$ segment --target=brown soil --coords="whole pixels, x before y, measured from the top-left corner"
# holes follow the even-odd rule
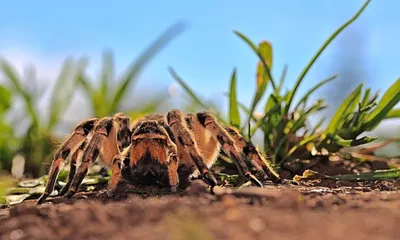
[[[187,191],[182,193],[157,195],[157,189],[123,189],[116,197],[109,199],[98,193],[79,193],[72,199],[66,200],[59,198],[48,199],[51,202],[37,207],[32,200],[7,209],[0,210],[0,239],[172,239],[323,239],[400,239],[400,183],[395,181],[389,182],[370,182],[358,183],[327,181],[313,181],[299,186],[267,186],[263,189],[248,187],[237,190],[217,188],[214,196],[208,193],[205,186],[200,182],[193,183]]]

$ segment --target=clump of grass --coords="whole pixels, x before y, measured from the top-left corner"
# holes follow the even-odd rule
[[[38,92],[36,72],[34,68],[28,69],[23,76],[4,58],[0,58],[0,71],[5,79],[7,86],[0,85],[0,118],[0,152],[2,157],[0,167],[9,171],[11,167],[11,160],[15,154],[19,153],[23,155],[26,160],[25,176],[36,177],[43,175],[56,147],[54,142],[63,142],[55,134],[55,127],[61,123],[64,112],[68,109],[72,98],[78,87],[83,88],[91,106],[91,117],[99,117],[110,116],[122,110],[121,104],[128,91],[132,88],[143,68],[164,48],[179,34],[186,28],[184,22],[178,22],[169,28],[159,37],[129,66],[121,77],[115,79],[113,57],[111,52],[106,51],[103,56],[103,64],[98,87],[91,82],[86,73],[87,61],[84,57],[77,60],[69,57],[65,60],[51,93],[50,101],[46,107],[49,112],[46,116],[38,106],[45,89]],[[158,93],[157,98],[137,109],[128,109],[126,113],[133,118],[155,111],[160,104],[165,100],[167,95]],[[10,97],[22,99],[24,111],[18,111],[18,123],[12,123],[4,120],[13,104]],[[22,128],[23,120],[29,121],[29,125],[25,133],[20,137],[15,135],[15,129]]]
[[[18,152],[22,154],[26,160],[26,166],[27,174],[36,177],[44,173],[44,169],[42,167],[42,163],[47,160],[52,151],[53,133],[55,127],[60,123],[63,112],[67,109],[70,103],[70,99],[74,92],[75,86],[71,80],[74,75],[81,65],[79,61],[76,61],[71,58],[66,59],[56,80],[54,88],[52,89],[51,96],[48,106],[49,114],[44,118],[42,112],[39,108],[39,102],[45,90],[38,91],[36,72],[34,68],[28,69],[24,75],[20,75],[16,69],[5,59],[0,59],[0,70],[3,74],[8,85],[8,90],[14,98],[21,98],[26,111],[18,111],[17,118],[19,118],[17,122],[12,124],[12,131],[10,130],[11,139],[14,139],[16,147],[15,151],[11,148],[7,149],[9,158],[3,160],[5,163],[11,161],[13,155]],[[29,122],[27,130],[20,138],[13,134],[15,129],[22,128],[23,119]]]
[[[283,91],[287,70],[285,65],[278,82],[271,73],[273,62],[273,51],[272,44],[267,41],[262,41],[258,45],[252,42],[249,38],[239,31],[233,31],[237,36],[245,42],[258,57],[259,61],[256,70],[256,88],[251,105],[248,107],[237,101],[236,79],[237,68],[233,70],[231,77],[228,96],[229,100],[228,121],[223,121],[238,128],[249,141],[257,131],[261,131],[263,135],[263,147],[265,152],[277,169],[284,166],[285,162],[294,160],[300,157],[307,158],[325,151],[335,152],[344,147],[362,145],[373,141],[377,138],[368,136],[357,138],[364,132],[373,130],[383,119],[399,117],[399,109],[393,109],[400,100],[400,79],[393,84],[378,101],[378,93],[370,97],[371,89],[367,89],[363,92],[362,83],[344,100],[325,130],[320,129],[326,119],[321,120],[314,126],[310,126],[309,121],[311,117],[327,107],[324,99],[319,99],[313,103],[309,103],[310,96],[321,87],[337,78],[336,74],[323,79],[305,93],[298,102],[293,101],[305,77],[315,62],[332,41],[344,30],[358,18],[371,1],[367,0],[356,14],[336,30],[324,43],[315,54],[300,74],[291,89]],[[170,68],[171,74],[193,100],[204,109],[210,109],[190,88],[186,82],[176,73],[174,69]],[[257,117],[254,113],[256,108],[260,105],[269,85],[271,85],[272,89],[263,105],[263,113],[261,117]],[[245,113],[247,119],[242,122],[240,112]],[[216,113],[220,119],[224,119],[220,114]]]

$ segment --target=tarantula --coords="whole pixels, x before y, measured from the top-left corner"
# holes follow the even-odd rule
[[[201,178],[213,188],[216,184],[216,179],[210,171],[211,166],[215,163],[221,149],[230,157],[237,168],[240,176],[251,181],[255,185],[262,186],[261,182],[250,172],[246,164],[247,159],[264,177],[276,182],[281,182],[279,177],[262,158],[252,143],[243,139],[237,130],[229,126],[221,126],[212,114],[204,112],[184,114],[180,111],[175,109],[168,112],[166,116],[156,114],[143,117],[130,126],[130,118],[119,113],[113,117],[95,118],[84,121],[76,127],[72,134],[61,146],[55,154],[49,172],[49,178],[45,191],[38,200],[38,204],[43,203],[53,191],[58,174],[67,158],[72,153],[70,164],[70,170],[67,183],[61,190],[60,194],[67,198],[72,197],[78,190],[92,163],[98,158],[101,165],[112,170],[106,193],[111,197],[121,179],[133,184],[152,184],[169,186],[171,191],[175,192],[178,186],[190,183],[190,179]],[[80,158],[81,162],[77,169],[77,163]]]

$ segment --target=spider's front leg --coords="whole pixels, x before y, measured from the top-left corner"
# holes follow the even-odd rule
[[[95,119],[90,119],[83,122],[77,126],[72,134],[62,145],[56,152],[51,165],[48,176],[48,181],[44,192],[41,196],[37,201],[37,205],[43,203],[49,195],[53,192],[56,180],[61,169],[66,159],[71,153],[75,153],[79,147],[84,142],[86,138],[92,131],[94,127],[97,123],[99,119],[93,118]],[[74,164],[71,160],[71,171],[74,171]],[[70,178],[72,178],[71,175],[70,173]]]
[[[179,163],[178,152],[176,144],[174,142],[174,136],[171,130],[168,126],[164,126],[165,132],[162,128],[162,132],[166,135],[167,139],[167,144],[166,148],[167,152],[168,159],[167,157],[168,170],[169,184],[170,184],[171,192],[176,192],[179,184],[179,180],[178,171]]]
[[[201,112],[196,114],[199,121],[218,141],[221,145],[223,150],[228,154],[236,166],[241,176],[250,180],[254,184],[258,186],[262,187],[263,185],[248,169],[245,162],[245,158],[239,153],[235,145],[234,141],[226,130],[221,126],[217,122],[214,116],[206,112]]]
[[[94,129],[94,133],[86,149],[83,154],[81,163],[73,180],[69,190],[64,196],[67,198],[71,197],[78,191],[81,184],[88,171],[88,169],[97,158],[100,157],[102,165],[109,167],[113,166],[112,165],[112,161],[117,154],[119,154],[118,147],[116,140],[117,128],[114,123],[113,118],[109,117],[101,119]]]
[[[59,194],[61,196],[65,195],[69,188],[76,173],[76,171],[78,159],[80,159],[84,150],[87,145],[88,141],[88,139],[85,139],[79,147],[73,154],[71,157],[70,164],[70,171],[68,177],[67,183],[66,184],[61,190]]]
[[[172,131],[175,138],[175,142],[180,144],[183,148],[186,153],[192,158],[204,181],[208,184],[213,188],[217,183],[215,178],[208,168],[204,158],[201,154],[198,148],[197,144],[193,135],[187,128],[183,113],[178,110],[170,110],[167,115],[167,120],[168,124]]]

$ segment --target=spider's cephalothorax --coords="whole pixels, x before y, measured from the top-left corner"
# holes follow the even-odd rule
[[[212,187],[216,185],[216,181],[210,170],[218,157],[220,150],[224,151],[232,160],[236,166],[241,177],[248,179],[257,186],[263,185],[248,169],[246,163],[248,161],[268,178],[275,182],[281,181],[277,175],[263,159],[251,142],[245,141],[236,129],[228,126],[221,126],[210,113],[204,112],[185,114],[178,110],[171,110],[165,115],[149,115],[138,120],[130,128],[130,118],[117,113],[114,117],[107,117],[100,119],[90,119],[77,126],[72,134],[57,151],[49,171],[49,179],[44,194],[39,198],[38,203],[42,203],[54,189],[56,179],[61,168],[71,152],[70,171],[67,183],[59,194],[69,198],[77,192],[92,163],[98,158],[101,165],[113,171],[108,184],[107,194],[112,194],[118,183],[122,179],[133,184],[154,184],[170,186],[171,191],[176,191],[177,187],[189,183],[190,179],[200,177]],[[79,167],[76,166],[79,159],[81,159]]]

